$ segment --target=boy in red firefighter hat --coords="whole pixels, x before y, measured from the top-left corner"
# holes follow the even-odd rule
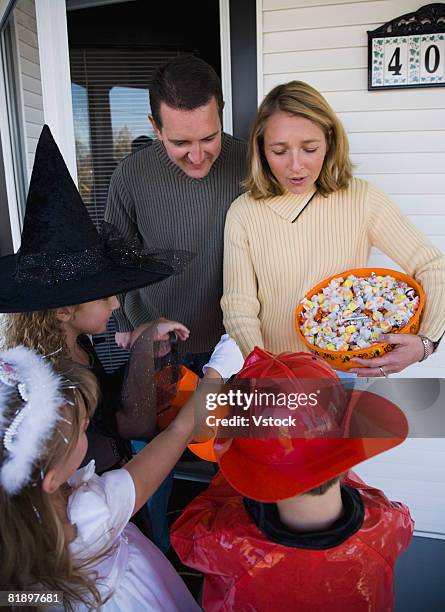
[[[318,380],[324,384],[324,399],[315,406],[298,406],[292,426],[284,436],[282,426],[278,435],[269,430],[265,439],[249,432],[248,437],[217,437],[213,446],[221,468],[208,489],[190,503],[172,528],[171,541],[181,561],[204,573],[203,606],[205,612],[271,612],[277,610],[297,610],[301,612],[390,612],[394,606],[393,573],[396,557],[409,546],[413,530],[413,521],[405,504],[389,501],[382,491],[366,484],[349,469],[364,460],[400,444],[407,436],[407,422],[401,410],[388,400],[367,391],[353,391],[346,395],[333,370],[323,361],[308,354],[286,353],[276,356],[257,348],[248,356],[238,378],[250,378],[250,390],[261,388],[261,379],[286,380],[305,391]]]

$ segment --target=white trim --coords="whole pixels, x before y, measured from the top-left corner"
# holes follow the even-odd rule
[[[132,1],[136,0],[67,0],[67,4],[66,9],[68,11],[76,10],[88,8],[119,3]]]
[[[8,105],[7,80],[9,77],[5,63],[5,61],[10,61],[12,65],[16,64],[15,59],[11,57],[2,57],[0,63],[0,132],[7,199],[10,224],[10,228],[14,252],[16,252],[20,246],[21,242],[21,232],[22,226],[21,205],[19,195],[19,187],[17,183],[16,170],[14,163],[14,155],[20,153],[14,151],[14,144],[11,135],[11,110]],[[0,32],[0,55],[2,55],[5,48],[4,31]],[[11,27],[11,36],[15,39],[10,42],[15,48],[16,42],[15,30]],[[13,54],[16,49],[9,49]],[[13,78],[17,77],[14,73]],[[17,110],[20,116],[19,108]]]
[[[21,155],[20,161],[23,171],[23,179],[25,182],[25,198],[27,192],[31,174],[28,168],[28,144],[26,136],[26,129],[23,80],[21,61],[20,45],[17,25],[16,21],[18,12],[14,11],[11,17],[10,22],[11,32],[14,49],[12,48],[14,73],[13,77],[15,81],[17,97],[16,102],[16,111],[19,125],[20,151],[14,152],[18,159],[20,153]]]
[[[16,2],[16,0],[0,0],[0,31],[2,30],[6,23],[8,19],[9,15],[13,9]]]
[[[16,252],[20,246],[21,240],[21,221],[19,213],[19,205],[16,188],[13,161],[13,152],[9,129],[8,114],[3,66],[0,66],[0,132],[3,156],[3,160],[10,224],[14,252]]]
[[[413,535],[417,537],[427,538],[432,539],[445,540],[445,534],[428,532],[425,532],[414,530]]]
[[[256,17],[257,39],[257,82],[258,106],[262,101],[264,94],[263,58],[263,0],[256,0]]]
[[[67,166],[75,183],[77,183],[77,170],[71,88],[66,11],[65,0],[35,0],[42,88],[45,123],[49,125]]]
[[[232,98],[231,54],[230,35],[230,15],[229,0],[219,0],[220,32],[221,71],[221,77],[223,96],[225,104],[223,111],[223,117],[224,131],[229,134],[233,134]]]

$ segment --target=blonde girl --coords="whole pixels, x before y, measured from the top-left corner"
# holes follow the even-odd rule
[[[58,362],[56,372],[48,361],[21,345],[0,355],[0,519],[3,525],[0,536],[2,587],[7,590],[40,590],[63,591],[67,608],[85,610],[100,606],[105,610],[151,609],[168,612],[200,610],[163,554],[128,520],[155,491],[180,456],[194,432],[195,422],[202,423],[206,385],[201,387],[170,426],[121,469],[111,471],[100,477],[94,473],[94,461],[78,471],[87,448],[86,429],[97,399],[95,380],[87,370],[69,361]],[[221,376],[228,377],[241,366],[242,359],[234,342],[225,336],[216,348],[206,369],[206,377],[218,387]]]

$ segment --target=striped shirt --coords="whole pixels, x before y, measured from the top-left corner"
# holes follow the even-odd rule
[[[226,213],[231,203],[241,192],[240,184],[245,172],[246,144],[223,133],[221,153],[205,178],[199,179],[190,178],[169,158],[162,142],[158,140],[123,160],[111,177],[105,220],[116,226],[127,240],[138,233],[146,249],[181,249],[194,252],[197,256],[180,275],[173,276],[159,283],[128,293],[122,298],[123,308],[115,313],[119,331],[128,331],[142,323],[161,316],[181,322],[191,330],[190,339],[180,344],[181,352],[203,352],[211,349],[224,331],[220,303],[222,284],[223,235]]]

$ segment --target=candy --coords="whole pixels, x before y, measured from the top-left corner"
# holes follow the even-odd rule
[[[312,295],[310,300],[305,298],[302,302],[303,308],[300,318],[300,328],[307,341],[318,347],[333,351],[345,351],[365,348],[379,341],[381,335],[404,327],[415,313],[419,305],[419,297],[414,289],[405,282],[397,280],[389,275],[384,276],[373,273],[367,277],[357,277],[351,274],[347,278],[339,277],[331,280],[328,285],[316,294]]]

